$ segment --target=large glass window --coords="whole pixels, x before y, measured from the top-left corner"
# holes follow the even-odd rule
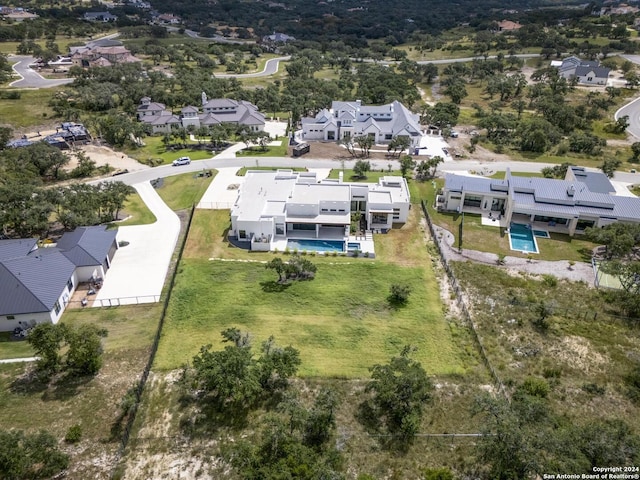
[[[285,232],[284,228],[284,224],[278,223],[277,222],[275,230],[277,235],[283,235]]]
[[[578,220],[576,227],[577,230],[580,231],[584,230],[587,228],[592,227],[595,225],[595,221],[587,220]]]
[[[383,213],[374,213],[372,216],[372,223],[377,224],[386,224],[387,222],[388,215]]]
[[[292,224],[292,230],[296,230],[315,231],[317,225],[313,224],[294,224],[296,223]]]
[[[478,196],[467,195],[469,196],[465,196],[464,202],[464,206],[475,207],[481,207],[482,197]]]
[[[57,316],[60,312],[61,308],[59,301],[56,301],[55,305],[54,306],[54,310]]]

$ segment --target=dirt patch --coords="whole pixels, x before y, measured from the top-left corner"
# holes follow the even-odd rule
[[[607,363],[607,359],[601,354],[595,351],[587,339],[576,336],[567,336],[562,339],[561,343],[550,348],[550,353],[563,362],[572,368],[578,369],[585,372],[590,372],[599,370],[601,366]]]
[[[344,160],[355,160],[356,158],[349,154],[347,150],[334,142],[330,142],[310,141],[310,152],[305,156],[310,158],[319,159]],[[384,151],[371,151],[368,160],[387,160],[387,153],[385,149]],[[386,148],[384,145],[377,145],[372,148],[372,150],[382,150]],[[292,157],[292,148],[289,148],[288,155]],[[376,166],[376,168],[381,168],[387,164],[381,164]],[[356,146],[356,154],[360,151]]]
[[[92,145],[85,145],[76,149],[82,152],[95,162],[97,166],[109,165],[117,170],[122,170],[135,171],[144,170],[151,167],[141,164],[136,160],[124,154],[115,151],[108,147]],[[74,151],[65,151],[71,160],[64,169],[71,170],[78,165],[78,161]]]

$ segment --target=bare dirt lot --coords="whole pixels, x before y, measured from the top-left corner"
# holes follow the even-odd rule
[[[124,154],[117,152],[106,146],[86,145],[77,148],[87,155],[91,160],[95,161],[97,166],[108,165],[118,170],[126,169],[131,172],[151,168],[148,166],[140,163],[136,160]],[[70,170],[77,166],[77,159],[74,155],[70,155],[71,160],[66,168]]]

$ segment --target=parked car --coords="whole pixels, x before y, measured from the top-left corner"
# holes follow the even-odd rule
[[[191,161],[190,157],[184,156],[177,159],[172,162],[172,165],[175,166],[187,165],[191,163]]]
[[[450,133],[450,136],[453,138],[458,138],[459,134],[457,131],[452,130]]]

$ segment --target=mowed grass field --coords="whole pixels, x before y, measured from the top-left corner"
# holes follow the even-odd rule
[[[274,271],[266,269],[264,263],[275,257],[273,253],[251,253],[227,246],[223,234],[229,223],[228,211],[196,211],[172,294],[155,366],[158,370],[171,370],[191,361],[202,345],[211,344],[217,349],[222,348],[220,332],[231,326],[251,333],[256,346],[273,334],[279,345],[292,345],[300,350],[302,363],[298,374],[305,377],[363,378],[368,376],[368,368],[376,363],[384,363],[408,344],[418,347],[415,356],[430,374],[462,373],[466,370],[448,324],[445,320],[437,282],[420,230],[418,209],[413,209],[411,221],[402,228],[378,237],[382,256],[378,259],[308,256],[318,269],[315,280],[280,285]],[[412,290],[409,302],[401,308],[391,308],[387,300],[390,286],[395,283],[408,284]],[[219,260],[220,254],[232,249],[236,255]]]

